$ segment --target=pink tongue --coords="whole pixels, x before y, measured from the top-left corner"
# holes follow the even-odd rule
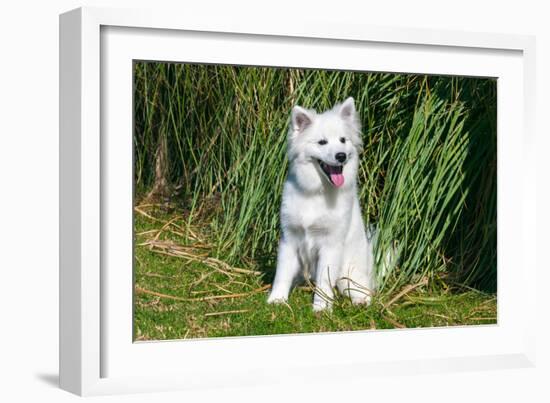
[[[343,185],[344,183],[344,175],[340,173],[341,174],[330,173],[331,180],[336,187],[339,187]]]
[[[329,171],[331,180],[333,184],[337,187],[341,187],[344,183],[344,177],[343,173],[339,173],[333,172],[337,170],[332,168],[334,167],[329,166]]]

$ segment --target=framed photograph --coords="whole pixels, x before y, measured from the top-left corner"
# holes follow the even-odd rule
[[[527,212],[534,201],[533,165],[525,158],[533,135],[530,121],[534,87],[534,39],[524,36],[371,27],[303,21],[300,25],[233,20],[224,21],[146,11],[85,8],[64,13],[60,18],[60,379],[61,388],[84,395],[290,382],[299,374],[302,379],[328,379],[387,374],[526,367],[534,364],[532,308],[534,303],[534,219]]]

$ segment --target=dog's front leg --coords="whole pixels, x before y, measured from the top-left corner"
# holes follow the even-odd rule
[[[287,301],[291,287],[300,270],[300,263],[298,258],[296,245],[282,238],[279,244],[277,265],[275,278],[272,287],[267,303],[279,303]]]
[[[319,311],[331,308],[334,297],[334,287],[339,274],[341,259],[342,248],[338,245],[333,245],[322,248],[319,253],[316,275],[316,287],[313,302],[313,311]]]

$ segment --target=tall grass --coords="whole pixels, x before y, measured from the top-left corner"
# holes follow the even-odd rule
[[[395,246],[400,258],[396,266],[379,278],[382,288],[390,289],[425,276],[436,279],[442,277],[486,290],[496,290],[496,81],[491,79],[396,74],[139,62],[134,64],[134,168],[137,199],[144,198],[159,179],[158,154],[165,151],[166,167],[159,172],[175,190],[171,199],[181,205],[189,224],[200,225],[217,249],[213,253],[234,264],[256,264],[268,273],[273,272],[279,229],[278,209],[287,165],[285,157],[286,137],[291,107],[296,104],[319,110],[327,109],[348,96],[353,96],[363,124],[364,151],[359,173],[360,195],[366,220],[380,226],[379,251]]]

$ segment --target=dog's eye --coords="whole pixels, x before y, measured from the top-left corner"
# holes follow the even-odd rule
[[[346,141],[347,140],[343,137],[341,137],[340,140],[341,143],[345,143]]]
[[[318,143],[320,145],[326,145],[328,143],[327,140],[326,140],[322,139],[324,140],[319,140]]]

